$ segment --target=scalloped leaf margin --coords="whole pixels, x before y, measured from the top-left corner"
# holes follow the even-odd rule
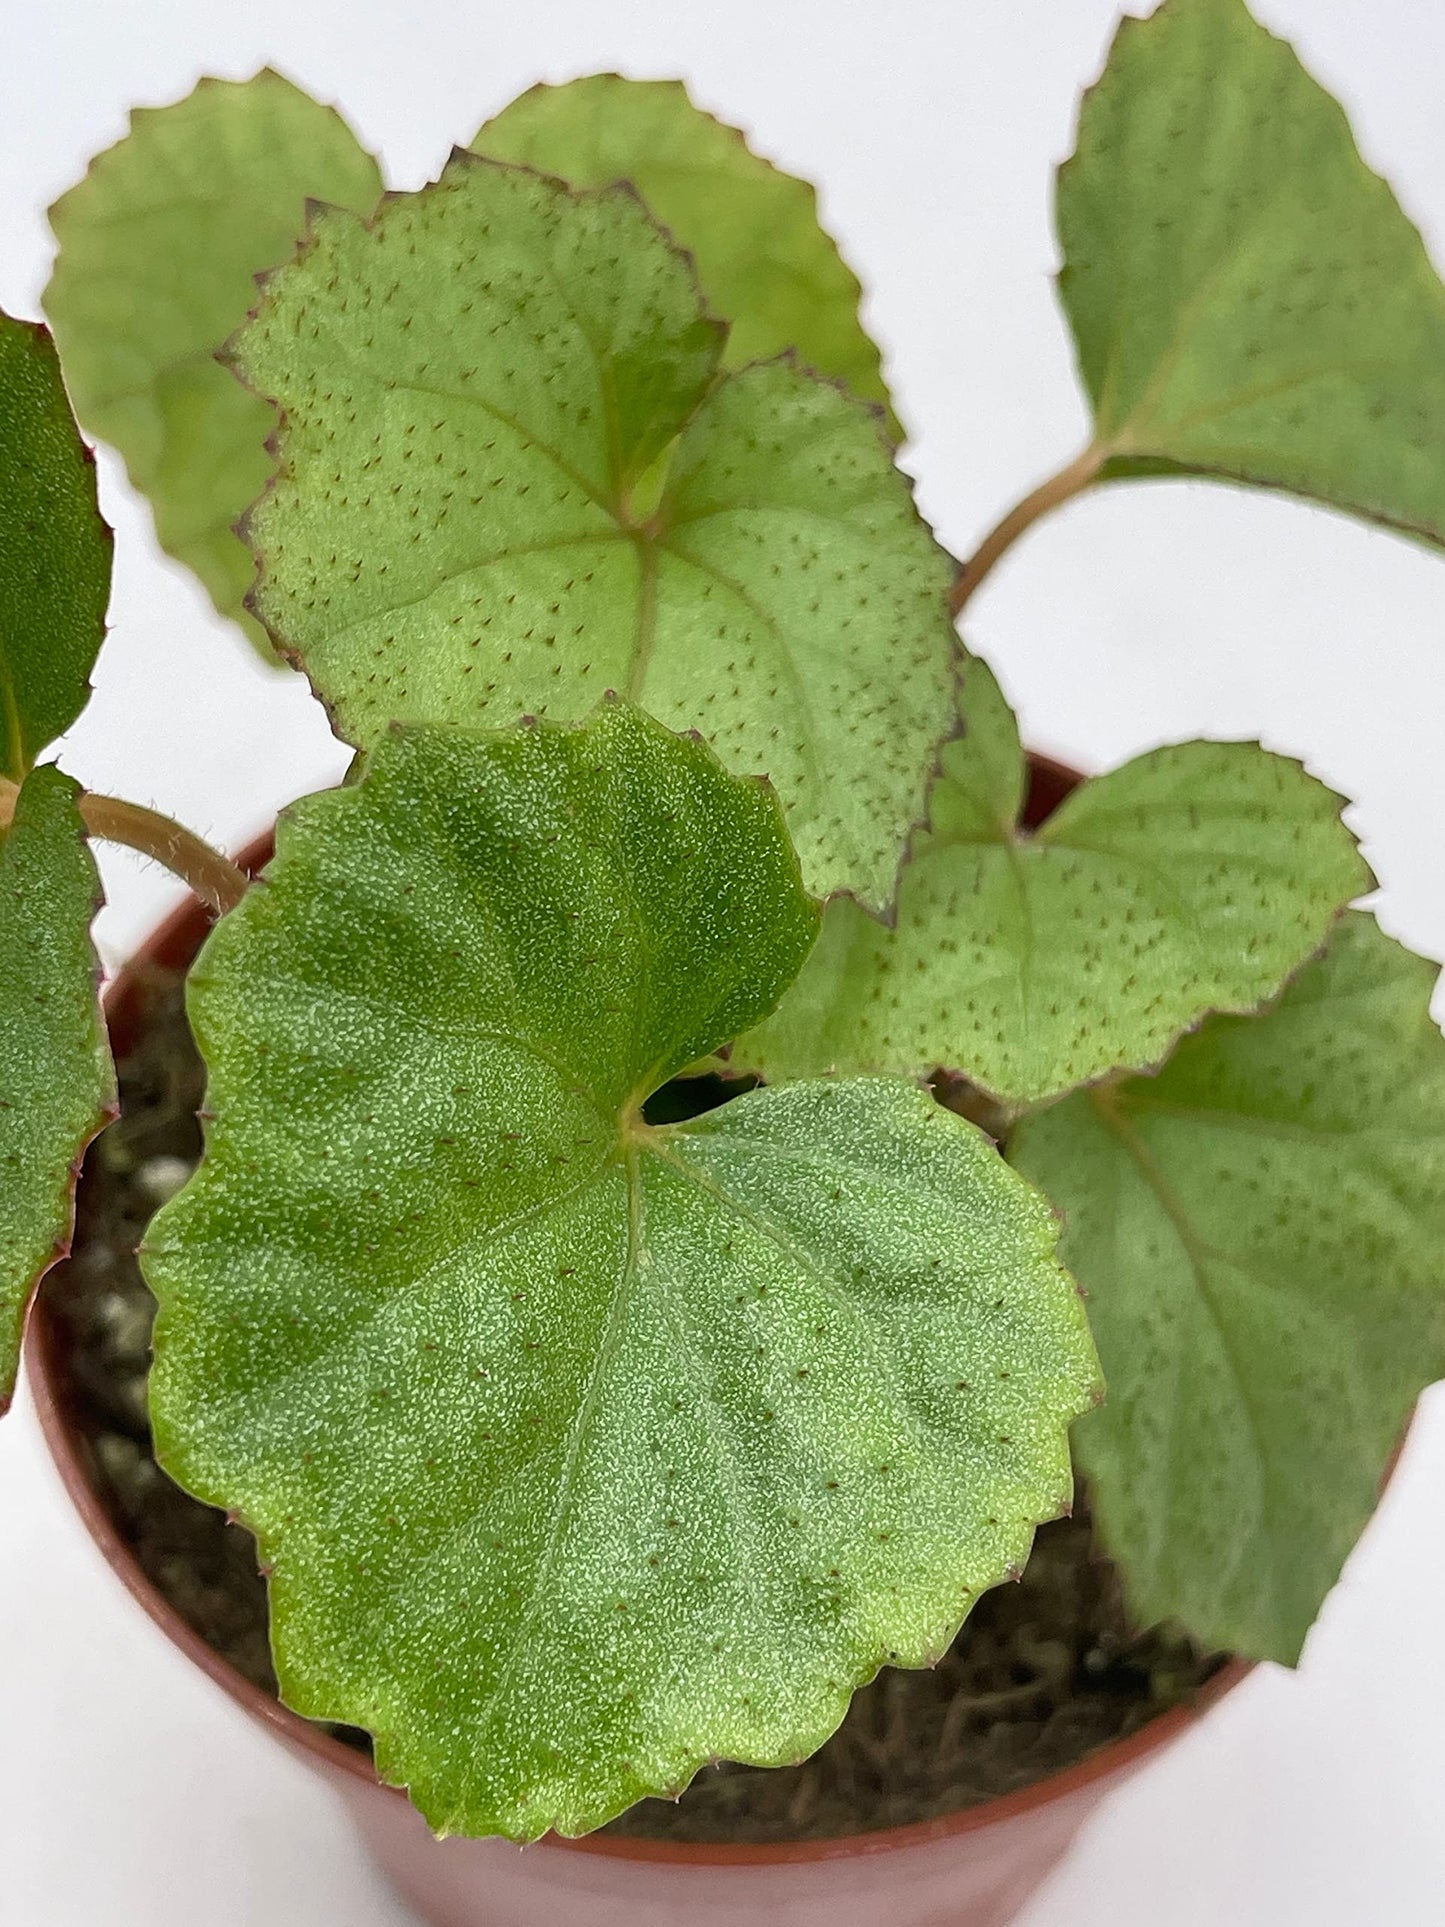
[[[394,720],[506,726],[522,712],[575,720],[609,689],[643,705],[672,729],[698,728],[736,773],[766,773],[777,788],[813,894],[848,890],[875,911],[891,906],[902,847],[922,808],[937,743],[954,727],[955,638],[946,603],[953,567],[922,522],[870,409],[781,359],[719,376],[724,330],[705,316],[692,267],[627,187],[576,192],[533,172],[459,153],[435,185],[386,199],[373,221],[322,210],[297,260],[268,279],[260,309],[231,348],[239,372],[283,409],[278,481],[249,517],[247,537],[262,563],[252,605],[280,648],[303,667],[343,736],[365,748]]]
[[[1055,1262],[1053,1216],[979,1133],[904,1083],[868,1079],[755,1092],[687,1124],[654,1130],[639,1121],[646,1093],[761,1012],[796,967],[816,927],[773,799],[635,711],[612,706],[581,730],[542,725],[487,738],[413,727],[377,746],[361,784],[290,811],[267,879],[214,934],[191,980],[214,1117],[200,1174],[154,1222],[144,1264],[161,1302],[152,1401],[162,1461],[191,1488],[247,1518],[271,1569],[274,1641],[285,1698],[301,1712],[370,1727],[383,1776],[403,1784],[437,1830],[516,1836],[589,1831],[644,1795],[678,1790],[707,1757],[793,1760],[820,1744],[879,1663],[922,1664],[942,1653],[976,1594],[1024,1559],[1035,1523],[1068,1502],[1067,1424],[1096,1394],[1096,1367],[1077,1291]]]

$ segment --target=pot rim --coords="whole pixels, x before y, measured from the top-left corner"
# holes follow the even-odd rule
[[[1126,1737],[1103,1745],[1074,1765],[1019,1790],[949,1814],[864,1833],[785,1843],[696,1843],[594,1834],[574,1839],[548,1833],[530,1849],[587,1853],[629,1861],[697,1866],[763,1867],[860,1857],[929,1845],[1007,1822],[1108,1778],[1121,1776],[1186,1731],[1253,1670],[1253,1662],[1232,1657],[1192,1695]],[[406,1791],[379,1780],[369,1759],[243,1677],[194,1630],[147,1576],[99,1496],[88,1467],[85,1447],[67,1396],[63,1333],[42,1289],[35,1303],[25,1346],[29,1383],[40,1426],[62,1483],[94,1542],[117,1577],[160,1630],[248,1715],[297,1755],[374,1788],[390,1799],[406,1801]],[[212,918],[193,895],[173,911],[109,983],[102,1002],[108,1025],[119,1027],[127,1018],[139,965],[185,966],[195,954]],[[1049,808],[1081,779],[1076,772],[1046,756],[1029,757],[1042,779]],[[237,861],[254,875],[271,855],[272,832],[254,838]]]

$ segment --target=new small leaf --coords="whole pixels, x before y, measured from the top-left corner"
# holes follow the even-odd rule
[[[1026,774],[1016,724],[989,670],[973,660],[965,677],[966,734],[945,748],[942,774],[930,797],[930,828],[916,838],[900,879],[896,927],[885,929],[846,900],[829,904],[819,944],[775,1015],[737,1046],[734,1063],[776,1076],[868,1071],[924,1075],[940,1068],[956,1071],[1009,1105],[1036,1102],[1121,1068],[1141,1069],[1160,1061],[1176,1038],[1210,1011],[1254,1009],[1320,946],[1341,909],[1373,881],[1340,817],[1341,799],[1291,761],[1248,743],[1190,743],[1149,753],[1077,789],[1033,835],[1018,827]]]

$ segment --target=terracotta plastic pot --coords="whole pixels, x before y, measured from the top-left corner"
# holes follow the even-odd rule
[[[1071,1768],[1022,1792],[928,1822],[865,1834],[782,1846],[705,1846],[626,1839],[544,1840],[525,1850],[499,1840],[436,1840],[402,1793],[379,1784],[366,1757],[286,1709],[232,1669],[190,1628],[142,1571],[101,1498],[81,1410],[70,1385],[62,1326],[41,1295],[31,1327],[27,1353],[30,1381],[46,1439],[75,1506],[114,1571],[158,1626],[240,1706],[330,1784],[345,1802],[372,1857],[393,1885],[432,1927],[786,1927],[1004,1927],[1063,1857],[1085,1819],[1144,1762],[1178,1737],[1250,1669],[1240,1661],[1226,1665],[1196,1698]],[[126,1053],[138,1016],[136,966],[188,966],[207,930],[207,913],[193,900],[168,921],[109,990],[105,1009],[117,1055]],[[1072,771],[1035,758],[1027,819],[1040,822],[1079,779]],[[250,847],[241,860],[255,869],[271,854],[269,837]]]

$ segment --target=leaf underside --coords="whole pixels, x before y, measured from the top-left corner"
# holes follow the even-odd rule
[[[1320,946],[1341,909],[1373,881],[1339,815],[1342,800],[1291,761],[1248,743],[1190,743],[1149,753],[1078,788],[1033,836],[1018,830],[1026,769],[1013,716],[985,665],[970,660],[964,682],[968,732],[945,749],[942,774],[930,798],[930,829],[916,838],[901,877],[895,929],[885,929],[844,900],[829,905],[819,943],[775,1014],[736,1047],[733,1063],[775,1077],[861,1071],[921,1075],[942,1067],[960,1073],[1007,1104],[1034,1103],[1121,1068],[1142,1069],[1161,1060],[1178,1036],[1212,1010],[1252,1010]]]
[[[1267,1014],[1246,1020],[1218,1018],[1185,1042],[1159,1076],[1080,1095],[1020,1125],[1010,1156],[1065,1213],[1064,1253],[1085,1288],[1109,1386],[1108,1403],[1075,1430],[1076,1452],[1103,1540],[1124,1570],[1134,1615],[1144,1623],[1174,1617],[1208,1645],[1291,1663],[1366,1520],[1418,1393],[1445,1371],[1445,1045],[1427,1010],[1437,969],[1384,936],[1368,915],[1354,912]]]
[[[1059,286],[1096,416],[1096,439],[1113,458],[1104,474],[1207,474],[1294,492],[1440,543],[1445,540],[1445,292],[1418,234],[1388,187],[1359,157],[1344,111],[1303,69],[1292,49],[1253,20],[1242,0],[1167,0],[1148,19],[1123,21],[1100,83],[1084,98],[1076,152],[1059,173],[1057,212],[1064,262]]]
[[[259,643],[265,638],[241,607],[253,577],[253,560],[234,533],[234,524],[264,487],[275,466],[265,444],[275,427],[274,411],[239,385],[214,355],[256,302],[255,276],[290,256],[303,229],[308,197],[369,211],[383,190],[376,164],[338,115],[268,69],[241,83],[204,79],[186,99],[162,109],[136,109],[128,136],[95,159],[89,172],[50,212],[60,251],[45,300],[80,419],[122,454],[132,481],[151,501],[161,546],[195,571],[221,613],[241,619]]]
[[[98,968],[88,929],[99,901],[98,879],[75,804],[77,785],[50,765],[34,770],[22,784],[12,825],[0,834],[0,1110],[0,1369],[0,1411],[7,1409],[13,1392],[26,1313],[39,1277],[70,1248],[75,1176],[83,1150],[114,1108],[113,1073],[97,1000]]]
[[[1095,1365],[1076,1291],[1054,1262],[1052,1214],[976,1132],[906,1084],[875,1079],[753,1092],[683,1126],[647,1128],[637,1109],[650,1090],[762,1012],[802,957],[816,927],[773,799],[635,711],[612,705],[580,731],[541,725],[486,738],[412,727],[378,745],[363,783],[288,812],[268,878],[212,936],[191,983],[215,1119],[199,1176],[156,1221],[144,1262],[161,1302],[152,1400],[162,1461],[190,1487],[248,1520],[271,1569],[274,1644],[285,1698],[301,1712],[369,1727],[383,1776],[404,1785],[437,1830],[532,1836],[593,1829],[641,1796],[680,1789],[704,1759],[794,1760],[823,1742],[855,1687],[887,1659],[917,1665],[942,1652],[976,1594],[1024,1558],[1034,1523],[1068,1501],[1067,1423],[1094,1395]]]
[[[111,536],[97,509],[94,462],[79,437],[66,397],[53,344],[45,327],[0,315],[0,774],[19,783],[41,752],[72,725],[90,694],[89,675],[104,637],[111,568]]]
[[[954,638],[945,603],[952,567],[922,524],[870,410],[781,360],[718,377],[723,331],[705,317],[692,268],[627,187],[577,193],[527,170],[458,154],[436,185],[386,200],[372,223],[323,211],[296,262],[269,279],[259,312],[233,345],[237,370],[284,409],[281,476],[248,520],[261,571],[252,604],[279,646],[302,665],[345,738],[366,747],[394,720],[505,726],[523,712],[575,720],[609,689],[639,702],[671,727],[700,729],[732,770],[769,775],[781,797],[811,891],[851,890],[875,909],[891,902],[901,845],[922,811],[929,759],[952,723]]]
[[[599,73],[558,85],[536,85],[487,122],[470,145],[475,152],[559,176],[575,187],[603,187],[623,180],[633,183],[653,214],[694,258],[708,308],[730,324],[722,365],[735,368],[794,349],[806,368],[842,382],[851,394],[884,407],[898,439],[877,347],[860,324],[861,285],[818,220],[816,190],[753,152],[742,132],[696,107],[682,81],[637,80]]]

